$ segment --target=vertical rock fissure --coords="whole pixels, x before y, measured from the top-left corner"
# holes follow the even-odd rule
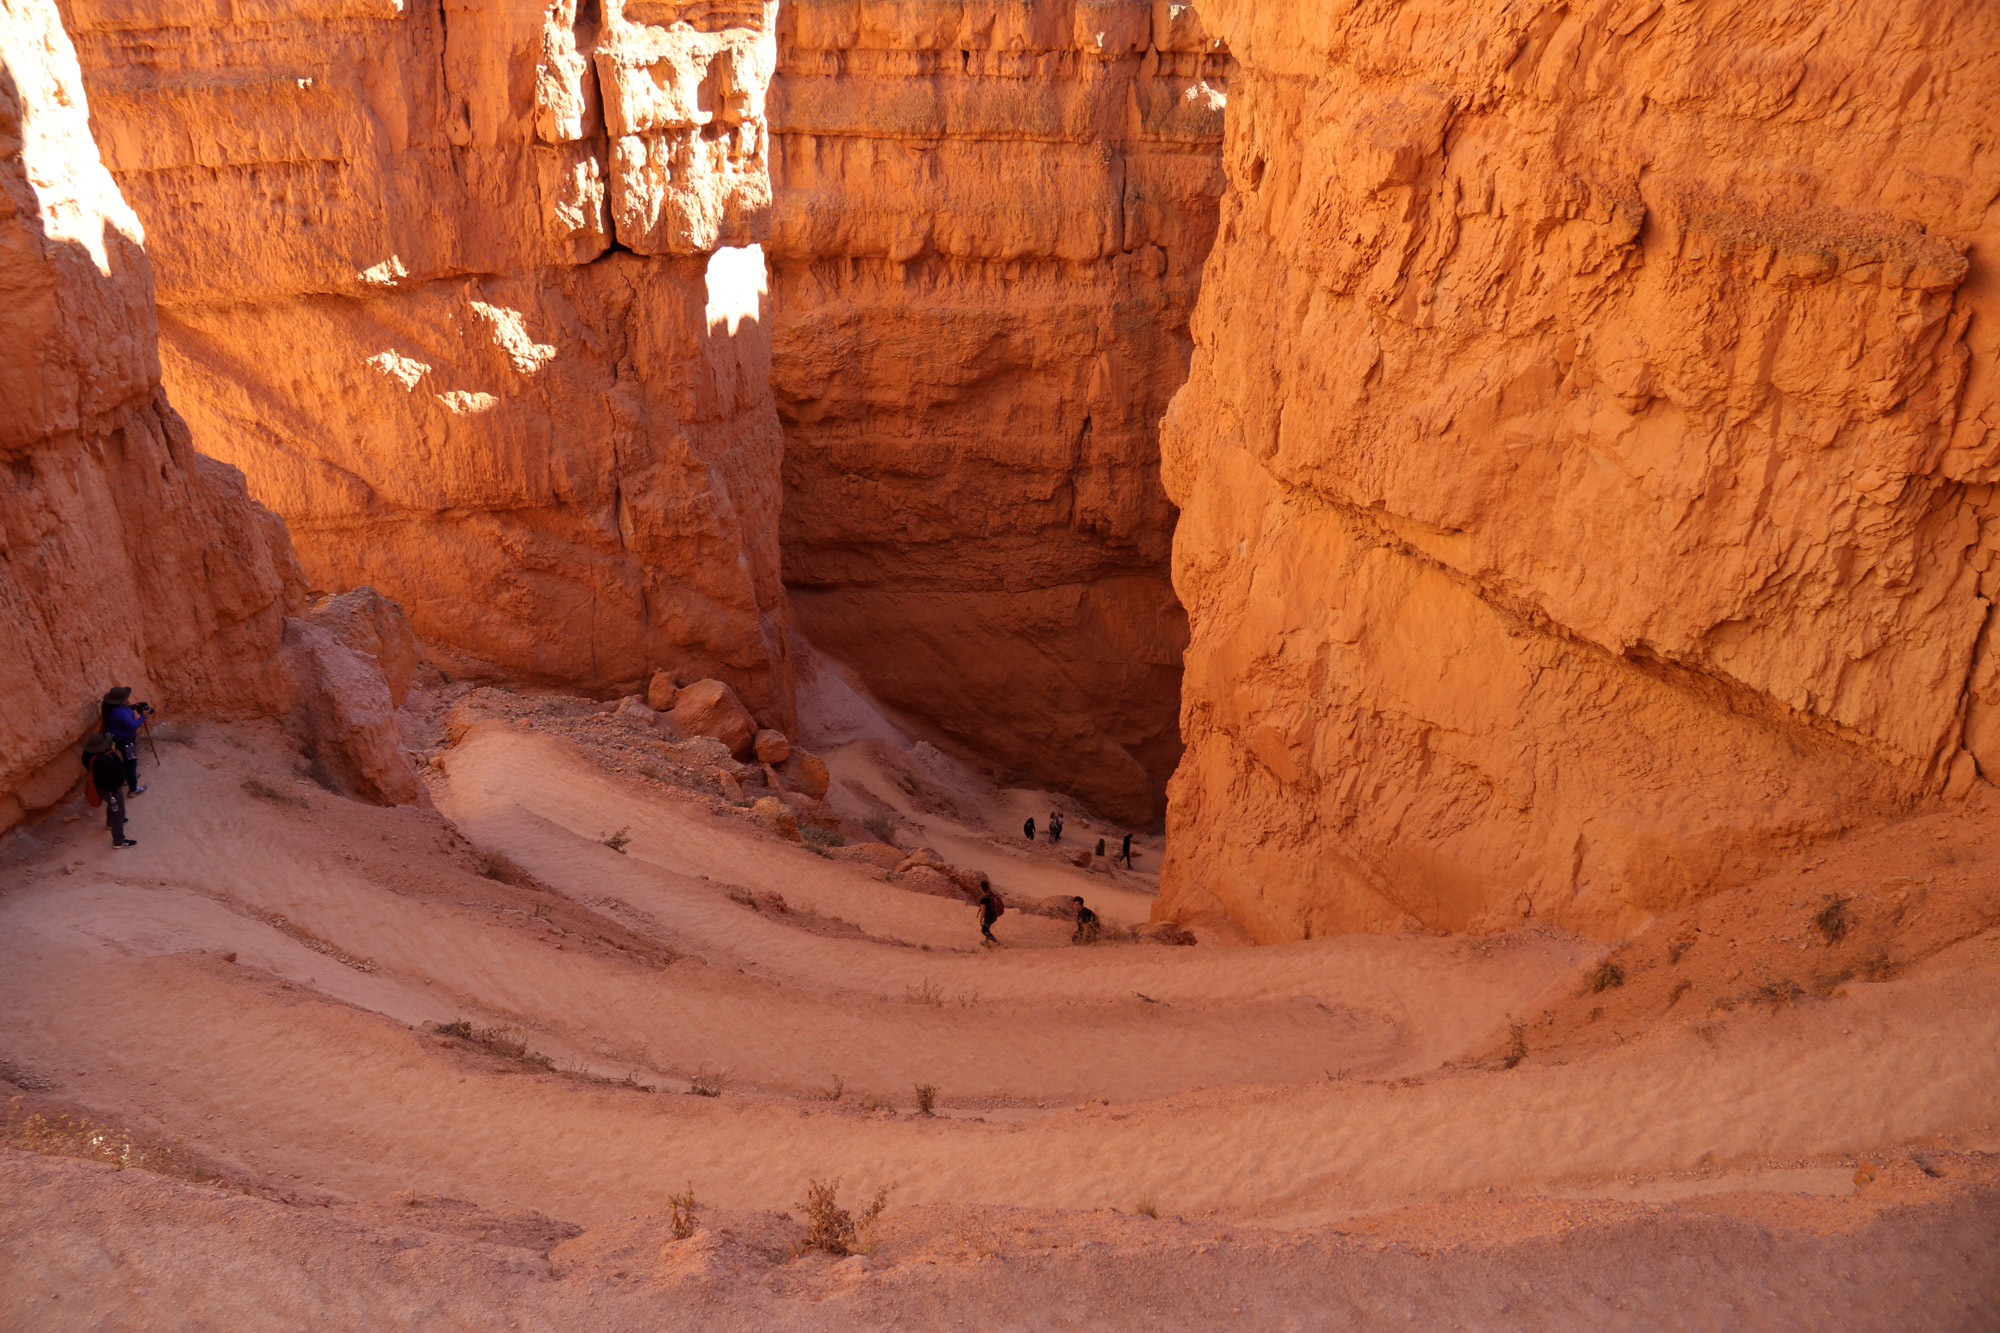
[[[785,429],[784,574],[804,636],[940,741],[1138,825],[1158,820],[1178,750],[1179,679],[1186,626],[1167,571],[1174,512],[1158,479],[1157,426],[1186,371],[1188,322],[1215,227],[1223,99],[1199,72],[1228,58],[1185,5],[1038,3],[990,11],[795,0],[780,13],[779,69],[771,91],[774,209],[771,243],[774,395]]]

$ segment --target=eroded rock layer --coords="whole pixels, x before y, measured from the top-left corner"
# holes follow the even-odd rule
[[[304,590],[280,521],[250,498],[237,470],[200,455],[160,386],[151,274],[140,225],[102,165],[91,140],[83,79],[53,3],[43,0],[0,0],[0,465],[0,785],[0,831],[61,798],[81,780],[76,742],[97,724],[99,695],[113,683],[131,684],[142,698],[163,706],[270,711],[291,687],[273,658],[285,612]]]
[[[1209,0],[1203,17],[1235,53],[1221,228],[1194,320],[1194,366],[1162,432],[1166,486],[1182,508],[1173,571],[1193,625],[1161,916],[1224,907],[1263,939],[1413,924],[1459,928],[1536,917],[1606,934],[1753,875],[1772,858],[1886,808],[1960,791],[2000,766],[2000,672],[1982,639],[1995,580],[1997,464],[1994,124],[2000,123],[2000,11],[1979,3],[1806,6],[1618,0],[1562,5],[1466,0],[1318,5]]]
[[[1179,749],[1175,718],[1185,623],[1166,574],[1173,510],[1157,478],[1157,423],[1187,367],[1186,321],[1215,226],[1223,95],[1231,61],[1186,5],[1057,1],[867,5],[845,0],[784,4],[771,104],[775,214],[770,243],[774,314],[773,385],[786,433],[784,560],[794,611],[812,641],[856,670],[878,696],[1025,776],[1072,792],[1134,823],[1154,819]]]
[[[412,9],[390,0],[219,10],[177,0],[142,5],[73,0],[66,12],[89,78],[104,157],[148,227],[158,271],[167,380],[207,450],[244,468],[256,493],[286,517],[315,586],[371,585],[406,604],[420,634],[520,674],[603,688],[635,687],[661,663],[732,679],[759,711],[784,724],[792,707],[778,557],[779,434],[768,391],[768,341],[757,309],[762,266],[709,255],[759,239],[770,205],[762,102],[774,55],[769,5],[506,6],[482,1]]]

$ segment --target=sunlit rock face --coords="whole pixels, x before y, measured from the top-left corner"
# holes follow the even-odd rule
[[[759,241],[769,217],[768,143],[761,110],[774,59],[772,8],[462,4],[406,9],[393,0],[222,10],[178,0],[143,5],[78,0],[64,11],[81,53],[104,157],[147,226],[158,276],[166,380],[207,450],[243,468],[258,496],[286,517],[314,586],[370,585],[404,604],[422,636],[517,674],[600,688],[635,688],[659,664],[730,680],[762,717],[787,725],[791,696],[778,551],[780,437],[768,390],[769,349],[756,253],[712,255]]]
[[[784,556],[794,613],[813,643],[847,663],[881,698],[1018,775],[1074,793],[1134,823],[1154,820],[1180,747],[1175,720],[1186,625],[1166,575],[1174,511],[1158,479],[1157,424],[1188,363],[1187,318],[1215,229],[1223,103],[1232,63],[1187,5],[1162,3],[864,4],[851,0],[799,0],[781,7],[778,74],[771,91],[775,215],[771,236],[774,390],[786,433]]]
[[[1775,7],[1743,0],[1516,5],[1477,0],[1325,5],[1209,0],[1202,16],[1234,52],[1221,229],[1194,318],[1195,362],[1163,429],[1164,477],[1182,511],[1173,569],[1192,627],[1161,916],[1225,909],[1263,939],[1400,926],[1496,928],[1529,916],[1606,934],[1730,884],[1860,817],[1958,793],[2000,766],[2000,676],[1987,627],[2000,525],[1991,494],[1999,461],[1993,127],[2000,122],[2000,11],[1982,3]]]
[[[304,591],[280,521],[250,498],[236,470],[199,455],[161,387],[153,308],[153,280],[140,223],[101,164],[91,138],[85,83],[53,2],[0,0],[0,831],[62,798],[81,780],[77,741],[96,726],[101,692],[121,682],[160,707],[264,712],[281,705],[290,686],[273,660],[285,613]]]

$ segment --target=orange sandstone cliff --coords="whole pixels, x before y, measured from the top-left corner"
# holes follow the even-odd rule
[[[761,714],[786,723],[792,701],[778,551],[780,437],[768,387],[768,340],[758,312],[761,265],[720,249],[758,240],[770,209],[763,99],[773,60],[770,6],[450,4],[407,8],[396,0],[342,0],[306,8],[71,0],[64,12],[91,86],[95,130],[107,163],[146,225],[158,275],[166,380],[206,450],[245,469],[254,492],[286,518],[311,583],[332,590],[365,582],[406,605],[421,635],[517,674],[600,688],[636,688],[659,664],[730,679]]]
[[[96,725],[100,692],[122,682],[161,706],[272,711],[292,688],[275,656],[284,616],[303,589],[281,522],[250,498],[237,470],[199,454],[161,387],[150,268],[142,228],[101,163],[91,140],[83,78],[54,6],[46,0],[0,0],[0,466],[0,831],[67,795],[81,778],[76,742]]]
[[[770,94],[775,212],[771,235],[774,391],[786,434],[784,566],[794,613],[810,640],[854,669],[879,697],[1022,776],[1072,792],[1124,820],[1152,822],[1179,751],[1175,717],[1186,626],[1166,575],[1173,510],[1158,480],[1157,422],[1187,370],[1187,318],[1215,227],[1223,98],[1231,62],[1186,5],[1133,1],[871,5],[849,0],[800,0],[780,6],[779,70]]]
[[[1166,488],[1181,507],[1173,574],[1192,627],[1160,916],[1225,909],[1263,940],[1404,925],[1476,929],[1532,916],[1603,934],[1626,929],[1876,813],[1957,795],[2000,768],[2000,667],[1988,625],[2000,528],[1995,353],[2000,10],[1982,3],[1803,6],[1613,0],[1556,6],[1469,0],[1313,4],[1206,0],[1202,16],[1236,56],[1224,157],[1230,185],[1194,320],[1194,368],[1162,431]]]

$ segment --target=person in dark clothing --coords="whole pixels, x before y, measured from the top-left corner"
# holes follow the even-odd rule
[[[125,800],[126,765],[117,753],[109,736],[101,732],[92,734],[84,744],[82,763],[106,807],[108,828],[112,835],[114,848],[128,848],[136,845],[136,840],[125,838],[126,807]]]
[[[992,927],[1005,910],[1004,905],[989,883],[982,882],[980,894],[976,902],[981,911],[981,929],[984,939],[989,942],[999,943],[992,933]]]
[[[133,796],[146,790],[139,782],[138,740],[144,716],[152,711],[148,703],[130,703],[132,688],[119,686],[103,695],[100,712],[104,734],[108,735],[116,752],[125,764],[125,784]]]
[[[1061,837],[1063,825],[1063,819],[1060,811],[1052,811],[1050,818],[1048,828],[1049,839],[1052,844],[1059,842]]]
[[[1031,842],[1035,840],[1036,836],[1036,821],[1032,816],[1027,818],[1024,824],[1024,833],[1027,839]]]
[[[1104,858],[1106,854],[1106,839],[1100,838],[1096,843],[1094,855],[1100,860]]]
[[[1076,926],[1072,939],[1073,944],[1085,945],[1097,942],[1101,929],[1100,918],[1086,906],[1082,897],[1078,896],[1073,899],[1076,911]]]
[[[1124,862],[1128,870],[1132,869],[1132,835],[1128,833],[1124,835],[1120,857]]]

